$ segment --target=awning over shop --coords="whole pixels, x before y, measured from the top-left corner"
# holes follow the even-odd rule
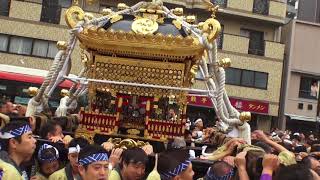
[[[303,116],[292,114],[286,114],[284,115],[290,117],[291,120],[308,121],[309,122],[316,122],[316,117]],[[320,119],[318,116],[317,119],[318,123],[320,120]]]
[[[253,113],[264,114],[268,114],[269,112],[269,103],[260,101],[252,100],[245,100],[237,98],[231,97],[229,98],[232,105],[233,106],[240,111],[248,111]],[[200,106],[210,108],[214,107],[213,106],[212,102],[209,97],[205,96],[201,96],[193,94],[189,94],[188,97],[188,105],[196,106]]]
[[[48,71],[30,68],[26,68],[17,66],[5,65],[1,64],[0,67],[0,79],[7,80],[32,83],[38,84],[42,84],[44,80],[46,75],[47,75]],[[68,80],[66,80],[58,86],[68,88],[72,86],[72,82]],[[75,75],[70,75],[73,76]]]

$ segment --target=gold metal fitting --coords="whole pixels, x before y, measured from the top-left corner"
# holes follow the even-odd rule
[[[66,97],[64,96],[69,96],[70,94],[68,90],[66,89],[62,89],[60,93],[61,96]]]
[[[186,17],[186,21],[191,24],[194,24],[196,20],[196,16],[192,15]]]
[[[119,3],[117,6],[118,10],[121,11],[126,9],[129,7],[124,3]]]
[[[225,68],[227,68],[231,66],[231,62],[230,58],[225,58],[223,59],[218,62],[218,66]]]
[[[87,12],[83,15],[90,20],[92,20],[94,17],[92,13],[89,13]]]
[[[205,22],[201,22],[200,23],[199,22],[197,26],[201,31],[203,29],[204,23]]]
[[[241,112],[239,117],[240,121],[245,122],[247,122],[251,120],[251,112],[243,111],[245,112]]]
[[[28,92],[27,92],[29,96],[33,96],[32,97],[36,96],[37,92],[38,92],[38,88],[36,87],[29,87],[28,90]]]
[[[65,41],[58,41],[56,47],[57,45],[58,50],[66,50],[67,48],[67,42]]]
[[[97,1],[95,0],[86,0],[86,3],[90,5],[92,5]]]
[[[175,14],[177,16],[182,16],[183,14],[183,8],[177,8],[173,9],[173,14]]]
[[[109,8],[104,8],[101,12],[101,13],[103,16],[107,16],[113,13],[113,11]]]

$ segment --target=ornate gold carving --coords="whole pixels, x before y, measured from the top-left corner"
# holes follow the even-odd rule
[[[174,24],[177,29],[181,30],[182,26],[182,23],[181,22],[177,20],[173,20],[172,23]]]
[[[139,18],[141,19],[137,19],[132,23],[132,27],[131,27],[134,32],[138,34],[142,34],[146,35],[147,34],[151,34],[157,31],[159,26],[157,22],[147,18]]]
[[[119,3],[117,6],[118,10],[121,11],[126,9],[129,8],[125,3]]]
[[[129,129],[128,128],[127,133],[131,135],[136,135],[140,134],[140,131],[136,129]]]
[[[109,8],[104,8],[101,12],[101,13],[103,16],[107,16],[113,14],[114,12]]]
[[[140,148],[146,145],[150,145],[149,144],[148,142],[140,141],[136,141],[132,139],[125,139],[121,140],[121,138],[112,138],[108,139],[109,140],[107,141],[115,145],[113,146],[116,148],[130,149],[129,148],[141,147]]]
[[[196,20],[196,17],[193,15],[188,16],[186,17],[186,21],[191,24],[194,24]]]
[[[164,18],[159,18],[158,20],[157,18],[157,23],[162,24],[164,23]]]
[[[197,39],[190,36],[183,38],[179,36],[175,37],[171,36],[165,36],[159,33],[159,34],[148,36],[147,38],[142,34],[137,34],[130,32],[126,33],[112,30],[105,31],[104,29],[91,27],[90,29],[86,28],[79,34],[79,38],[82,43],[88,48],[96,50],[100,53],[110,55],[116,54],[140,58],[156,59],[161,60],[165,58],[170,61],[183,61],[186,59],[190,59],[194,60],[199,59],[202,55],[204,47],[202,47]]]
[[[207,38],[209,42],[213,42],[214,39],[216,39],[221,30],[221,26],[219,22],[215,19],[213,18],[209,18],[211,19],[206,20],[203,25],[203,30],[202,30],[205,35]]]
[[[74,28],[78,22],[79,21],[85,20],[84,19],[84,15],[85,15],[84,11],[79,7],[77,6],[73,6],[68,9],[67,10],[65,14],[65,20],[67,24],[70,28]]]
[[[84,16],[85,16],[85,19],[90,20],[92,20],[94,17],[95,16],[91,13],[86,12]]]
[[[183,8],[177,8],[173,9],[173,14],[175,14],[177,16],[182,16],[183,14]]]
[[[124,18],[122,17],[124,16],[117,14],[116,14],[112,16],[110,22],[113,23],[114,23]]]
[[[93,144],[94,142],[93,137],[94,139],[95,133],[93,132],[91,132],[85,129],[79,128],[76,130],[75,136],[76,134],[76,137],[80,137],[84,138],[88,140],[90,144]]]
[[[67,48],[67,42],[63,41],[58,41],[56,46],[58,50],[66,50]]]
[[[225,68],[227,68],[231,66],[231,62],[230,58],[225,58],[223,59],[218,62],[218,66]]]

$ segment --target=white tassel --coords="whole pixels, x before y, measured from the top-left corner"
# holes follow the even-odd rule
[[[250,146],[251,144],[251,129],[250,125],[246,122],[243,125],[239,126],[238,125],[239,134],[239,138],[241,138],[245,140]]]
[[[70,97],[66,96],[62,98],[61,98],[59,106],[56,111],[55,115],[58,117],[66,116],[67,114],[67,110],[68,110],[67,106],[67,102],[69,98]]]
[[[33,98],[29,100],[25,116],[28,117],[35,115],[37,111],[38,106],[42,105],[41,104],[41,101],[38,102],[34,100],[36,99]]]

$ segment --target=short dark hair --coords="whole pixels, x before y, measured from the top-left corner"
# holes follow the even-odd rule
[[[75,146],[79,145],[81,149],[82,149],[89,145],[89,144],[88,140],[85,139],[81,137],[77,137],[79,138],[75,138],[70,141],[69,146],[70,147],[77,147]]]
[[[10,131],[26,125],[29,125],[29,123],[25,121],[10,121],[9,123],[5,125],[3,129],[2,128],[1,132],[8,132]],[[2,139],[0,140],[1,144],[1,150],[8,151],[9,147],[9,139]],[[21,143],[21,136],[17,136],[17,137],[12,138],[18,141],[18,143]]]
[[[148,157],[146,153],[145,153],[143,149],[137,147],[135,148],[131,148],[124,151],[121,156],[121,161],[119,165],[120,167],[120,169],[122,169],[124,164],[128,165],[128,164],[132,163],[134,164],[141,163],[145,165],[146,165],[148,161]]]
[[[214,175],[220,177],[225,175],[229,173],[233,168],[233,167],[226,162],[222,161],[217,161],[211,166],[211,170]]]
[[[313,176],[311,170],[307,167],[301,164],[293,164],[295,165],[285,166],[281,166],[281,167],[277,173],[276,172],[275,179],[278,180],[294,180],[298,179],[311,180],[313,179]]]
[[[254,145],[260,147],[267,153],[272,153],[272,149],[271,146],[270,146],[264,142],[260,141],[256,141],[258,142],[254,143]]]
[[[168,150],[164,152],[160,153],[158,163],[158,169],[159,173],[166,173],[170,171],[175,169],[176,167],[190,158],[189,151],[185,149],[182,149],[178,150]]]
[[[41,160],[44,159],[51,159],[57,156],[56,152],[57,152],[55,148],[53,147],[50,148],[48,148],[41,151],[40,156],[41,159],[38,158],[40,157],[37,157],[38,159],[39,164],[41,165],[46,162],[49,162],[45,160]],[[59,151],[58,154],[59,156]]]
[[[52,121],[49,121],[45,124],[43,126],[40,131],[40,134],[39,135],[43,138],[47,139],[48,133],[54,133],[56,131],[56,127],[57,125],[61,126],[60,125],[58,122],[54,121],[50,120]]]
[[[90,145],[90,144],[84,147],[84,148],[80,150],[79,156],[79,160],[91,155],[99,153],[107,153],[107,152],[102,146],[96,145]],[[84,166],[87,171],[87,168],[89,164],[85,165]]]

